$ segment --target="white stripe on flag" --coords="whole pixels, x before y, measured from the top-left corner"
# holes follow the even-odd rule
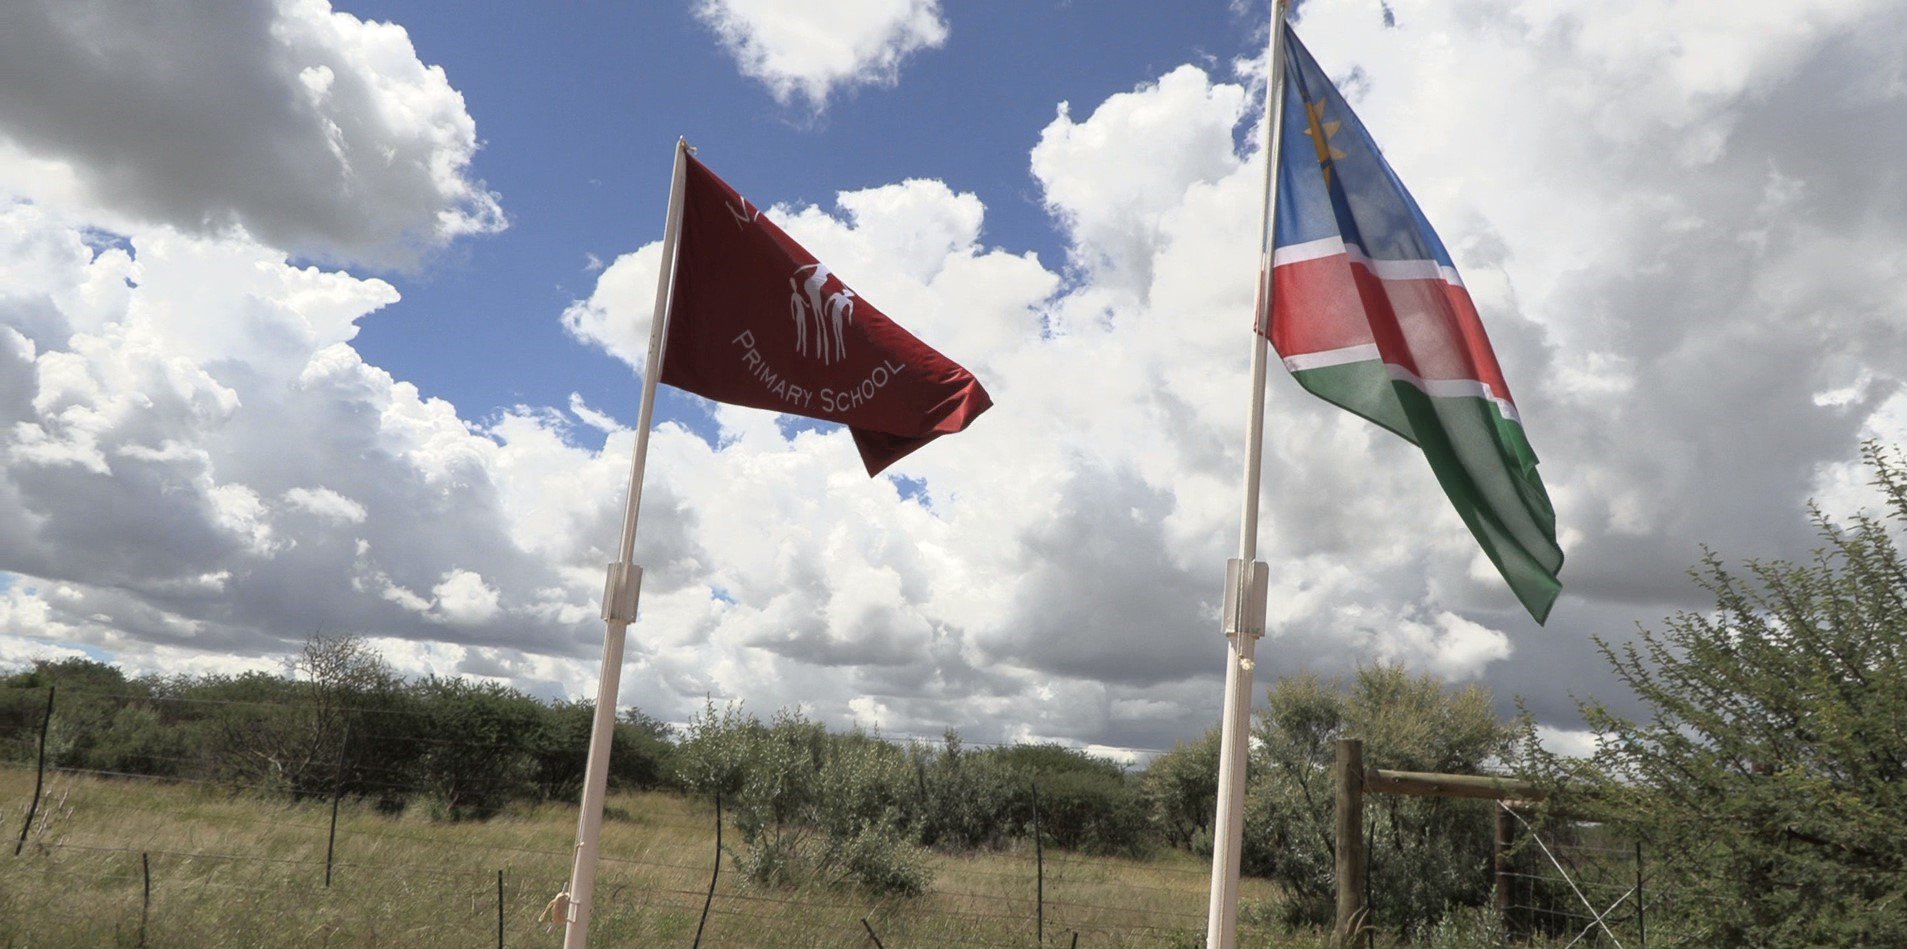
[[[1343,254],[1346,246],[1340,236],[1335,236],[1298,244],[1277,247],[1274,254],[1274,266],[1278,266]]]
[[[1331,367],[1348,363],[1379,360],[1380,356],[1376,343],[1368,343],[1333,350],[1300,354],[1284,358],[1283,361],[1289,371],[1294,372]]]
[[[1347,244],[1338,235],[1303,243],[1278,247],[1273,258],[1274,267],[1340,255],[1346,255],[1351,262],[1364,264],[1380,280],[1438,279],[1458,287],[1464,286],[1461,276],[1453,267],[1445,266],[1434,260],[1372,260],[1356,244]]]
[[[1467,379],[1425,380],[1404,367],[1385,362],[1385,369],[1393,380],[1407,383],[1434,398],[1461,398],[1466,397],[1486,399],[1495,404],[1506,419],[1521,424],[1520,417],[1515,406],[1507,400],[1498,397],[1479,381]]]
[[[1520,416],[1515,406],[1507,400],[1498,397],[1479,381],[1466,379],[1438,380],[1425,380],[1409,370],[1396,364],[1383,363],[1385,369],[1391,380],[1404,382],[1435,398],[1482,398],[1494,403],[1505,418],[1521,425]],[[1377,346],[1371,343],[1312,353],[1299,354],[1282,358],[1288,371],[1295,373],[1361,362],[1377,362],[1381,359]]]

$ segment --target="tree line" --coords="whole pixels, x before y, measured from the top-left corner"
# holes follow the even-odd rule
[[[349,794],[395,813],[416,802],[447,819],[486,818],[513,802],[574,798],[579,796],[593,715],[592,702],[544,701],[507,686],[450,677],[402,678],[358,637],[314,637],[282,676],[263,673],[129,677],[111,664],[80,658],[36,662],[31,669],[0,678],[0,756],[29,761],[36,753],[47,687],[57,687],[57,707],[48,724],[46,757],[50,766],[121,775],[168,778],[295,800]],[[664,787],[671,781],[669,728],[637,710],[620,715],[614,739],[612,782],[629,789]]]

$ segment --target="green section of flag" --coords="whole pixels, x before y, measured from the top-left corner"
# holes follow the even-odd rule
[[[1293,372],[1293,377],[1304,388],[1323,399],[1363,417],[1415,443],[1407,416],[1384,365],[1373,359]]]
[[[1538,474],[1537,461],[1518,422],[1504,416],[1494,401],[1477,396],[1433,397],[1408,382],[1392,380],[1381,361],[1370,360],[1294,372],[1294,378],[1309,391],[1404,437],[1422,449],[1443,489],[1474,536],[1525,607],[1540,624],[1545,620],[1562,587],[1557,578],[1564,556],[1556,541],[1554,510]]]

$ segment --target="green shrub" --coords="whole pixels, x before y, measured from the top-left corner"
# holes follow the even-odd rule
[[[621,713],[615,727],[610,772],[611,787],[630,790],[654,790],[673,786],[675,747],[671,739],[671,728],[666,724],[633,708]],[[589,709],[593,715],[593,703],[575,703]],[[574,796],[573,792],[550,795],[563,798]],[[578,789],[581,781],[580,772],[577,777]],[[585,730],[584,748],[588,747]]]
[[[676,751],[674,768],[677,782],[690,792],[711,796],[722,795],[733,800],[741,792],[751,770],[751,758],[757,738],[766,728],[751,715],[745,715],[739,703],[732,703],[717,709],[710,700],[701,713],[691,720]]]
[[[1177,742],[1171,750],[1153,760],[1140,777],[1140,787],[1148,812],[1148,820],[1164,844],[1209,856],[1213,847],[1212,822],[1215,816],[1220,730],[1215,726],[1197,740]]]
[[[1287,925],[1328,927],[1334,920],[1334,790],[1331,769],[1338,737],[1362,738],[1368,767],[1475,774],[1507,752],[1514,730],[1495,715],[1489,694],[1478,685],[1452,690],[1430,676],[1413,676],[1397,665],[1361,668],[1347,683],[1302,674],[1281,679],[1269,692],[1270,711],[1254,727],[1259,779],[1248,792],[1243,860],[1247,872],[1270,877],[1284,888]],[[1414,937],[1458,907],[1483,905],[1489,893],[1493,819],[1492,810],[1473,801],[1388,796],[1371,799],[1364,818],[1373,842],[1369,867],[1376,926]]]
[[[126,749],[119,747],[102,756],[96,753],[102,742],[112,742],[108,737],[118,713],[147,694],[147,682],[127,679],[121,671],[109,665],[86,658],[71,658],[54,661],[38,660],[30,670],[0,678],[0,692],[8,696],[0,705],[0,722],[11,727],[6,757],[30,760],[38,755],[39,736],[49,687],[57,688],[54,716],[48,726],[46,748],[49,762],[58,766],[102,770],[119,770],[107,767],[109,760],[117,761]]]
[[[128,703],[115,712],[105,732],[98,736],[87,758],[89,765],[96,769],[123,773],[168,776],[176,775],[188,759],[188,748],[180,731],[167,723],[159,710],[149,703]]]
[[[1907,662],[1907,560],[1896,534],[1907,526],[1907,457],[1869,444],[1863,452],[1886,511],[1840,521],[1812,512],[1822,544],[1809,563],[1752,563],[1740,574],[1710,553],[1694,578],[1715,600],[1714,610],[1674,615],[1661,632],[1643,631],[1638,642],[1618,647],[1598,641],[1613,668],[1648,711],[1634,720],[1593,702],[1583,710],[1601,740],[1593,769],[1532,755],[1532,771],[1570,785],[1594,784],[1592,797],[1631,820],[1658,854],[1654,897],[1675,907],[1670,919],[1690,945],[1907,945]]]
[[[899,828],[888,824],[869,824],[850,836],[830,836],[827,841],[832,852],[822,863],[837,868],[839,878],[867,892],[911,897],[923,894],[932,882],[932,872],[927,863],[925,851],[909,842]]]
[[[535,699],[502,685],[432,676],[415,685],[417,718],[425,734],[435,737],[425,744],[416,762],[416,779],[432,802],[432,815],[452,819],[482,819],[493,815],[512,800],[532,796],[535,786],[536,764],[532,751],[542,725],[543,705]]]
[[[1453,909],[1422,933],[1421,944],[1427,949],[1498,949],[1507,943],[1509,937],[1497,912],[1493,908],[1464,906]]]
[[[912,754],[917,790],[916,840],[926,846],[955,851],[997,848],[1021,833],[1031,813],[1019,804],[1025,797],[1024,789],[1016,787],[1017,775],[1000,764],[996,757],[967,750],[956,733],[948,730],[939,749],[916,747]]]
[[[1120,764],[1079,750],[1055,744],[1027,744],[993,749],[984,755],[1005,779],[1005,795],[995,821],[1021,834],[1030,833],[1034,786],[1039,789],[1041,830],[1052,845],[1099,854],[1140,855],[1149,850],[1153,840],[1138,782]]]
[[[859,733],[834,737],[796,711],[781,710],[767,726],[734,704],[718,711],[711,703],[691,724],[677,755],[678,772],[691,790],[721,794],[742,841],[729,849],[737,869],[753,884],[767,886],[850,886],[878,894],[917,895],[931,881],[922,850],[912,840],[907,826],[919,815],[916,773],[904,748]]]
[[[1140,856],[1149,851],[1151,840],[1146,808],[1135,782],[1126,776],[1075,770],[1037,779],[1042,830],[1054,845],[1098,855]]]

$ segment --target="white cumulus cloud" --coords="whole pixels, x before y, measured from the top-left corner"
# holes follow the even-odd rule
[[[21,0],[10,5],[0,37],[0,188],[31,188],[38,199],[86,209],[103,223],[157,222],[194,234],[244,234],[274,246],[321,258],[403,265],[461,235],[501,229],[505,219],[497,198],[469,173],[478,144],[474,122],[441,68],[422,63],[404,28],[335,11],[327,0],[224,0],[216,3],[154,4],[133,0]]]
[[[734,58],[744,74],[765,84],[776,99],[785,105],[800,97],[818,112],[836,91],[862,85],[894,85],[904,59],[918,51],[943,45],[949,33],[938,0],[831,0],[822,4],[800,0],[699,0],[695,10]]]
[[[442,622],[458,625],[475,625],[494,619],[502,610],[499,592],[490,586],[475,572],[460,569],[450,571],[441,582],[433,588],[435,617]]]

